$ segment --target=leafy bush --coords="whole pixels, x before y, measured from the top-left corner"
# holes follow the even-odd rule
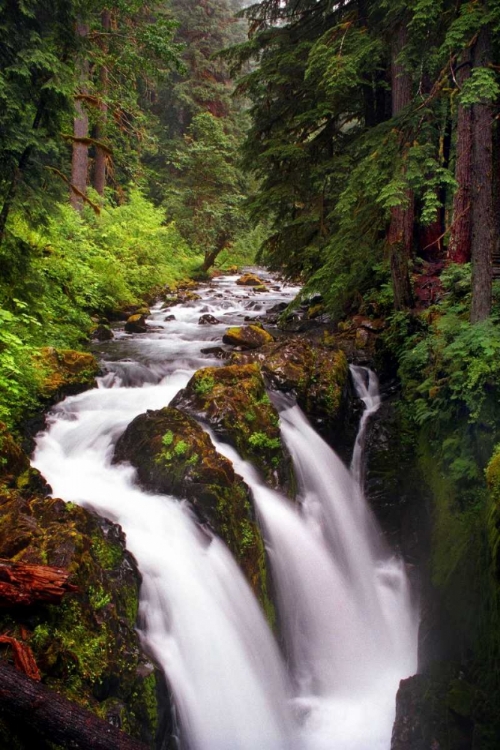
[[[191,251],[172,224],[165,225],[163,212],[152,205],[138,190],[133,189],[127,203],[119,206],[105,205],[98,217],[89,208],[80,215],[68,205],[58,205],[44,225],[32,226],[20,215],[12,215],[9,227],[9,239],[0,249],[0,254],[5,260],[10,272],[0,283],[0,418],[12,427],[36,402],[37,374],[32,364],[32,355],[39,346],[78,348],[86,342],[94,314],[108,315],[122,307],[141,303],[144,296],[187,277],[202,259]]]

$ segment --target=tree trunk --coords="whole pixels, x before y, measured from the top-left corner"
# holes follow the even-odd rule
[[[86,750],[147,750],[146,745],[130,737],[92,713],[39,683],[32,680],[5,663],[0,662],[0,712],[22,726],[28,726],[34,735],[66,748]]]
[[[105,100],[108,92],[109,77],[107,67],[103,65],[100,72],[101,92],[101,100],[99,106],[99,122],[96,127],[95,138],[98,141],[102,141],[106,135],[106,129],[108,106]],[[106,179],[107,161],[109,155],[104,148],[96,146],[94,166],[94,176],[93,185],[98,194],[102,196],[106,185]],[[109,32],[111,28],[111,14],[109,10],[104,10],[101,16],[102,27],[105,32]],[[108,45],[106,40],[102,46],[103,52],[107,52]]]
[[[395,310],[405,310],[411,308],[413,301],[409,272],[409,263],[411,258],[414,217],[414,196],[412,191],[408,190],[405,195],[406,205],[395,206],[391,210],[391,216],[388,239],[392,282],[393,288]],[[398,59],[407,41],[407,32],[405,24],[401,24],[395,32],[392,44],[391,55],[392,111],[393,117],[397,116],[411,101],[412,85],[411,75],[404,70]]]
[[[471,255],[472,261],[472,294],[471,323],[480,322],[488,317],[491,311],[492,295],[492,282],[493,218],[493,109],[490,103],[485,102],[473,105],[472,156],[472,186],[471,203],[472,225]],[[482,27],[473,51],[473,68],[486,67],[490,60],[490,30],[486,27]]]
[[[456,263],[465,263],[470,261],[471,257],[471,177],[472,155],[472,108],[463,106],[459,103],[457,114],[456,141],[456,157],[455,176],[458,186],[453,202],[453,214],[448,251],[449,260]],[[470,52],[468,49],[463,55],[459,66],[456,72],[456,79],[460,89],[471,74],[471,61]]]
[[[85,105],[82,100],[77,98],[75,102],[74,135],[72,159],[71,185],[75,187],[78,192],[71,190],[70,198],[71,204],[76,210],[81,211],[84,205],[84,201],[81,194],[86,195],[88,171],[88,142],[83,142],[78,139],[87,139],[89,135],[89,119]],[[83,57],[80,61],[80,92],[85,94],[89,73],[89,61]],[[79,37],[84,38],[89,34],[88,25],[78,21],[76,30]]]

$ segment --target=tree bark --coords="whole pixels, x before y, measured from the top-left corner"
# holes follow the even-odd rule
[[[0,662],[0,711],[20,725],[27,724],[35,734],[55,744],[67,748],[86,750],[147,750],[147,746],[125,734],[92,713],[39,683],[32,680],[5,663]]]
[[[100,72],[101,92],[101,100],[99,106],[99,116],[100,120],[96,128],[95,135],[96,141],[102,141],[105,137],[106,133],[106,129],[108,106],[105,100],[108,92],[109,78],[107,66],[103,65]],[[107,162],[109,155],[106,150],[96,145],[93,186],[99,195],[103,196],[106,183]],[[102,27],[105,32],[109,32],[111,28],[111,14],[109,10],[104,10],[101,16]],[[107,42],[105,41],[102,46],[103,52],[107,52]]]
[[[30,606],[39,602],[58,604],[66,593],[78,590],[75,586],[68,581],[70,573],[65,570],[48,566],[14,563],[7,560],[0,560],[0,607],[25,606]]]
[[[76,139],[73,143],[71,183],[78,191],[71,190],[70,198],[71,204],[76,210],[81,211],[84,205],[84,201],[81,194],[86,195],[88,171],[88,145]],[[89,135],[89,121],[88,114],[82,99],[75,100],[74,137],[78,139],[86,139]],[[89,61],[84,57],[80,62],[80,80],[82,93],[86,93],[86,86],[89,74]],[[77,22],[76,34],[83,39],[88,36],[89,28],[85,23]]]
[[[493,214],[493,108],[489,102],[481,102],[473,105],[472,158],[472,182],[471,205],[472,230],[471,243],[472,275],[472,290],[471,323],[477,323],[487,318],[491,312],[492,294],[492,275],[493,229],[494,223]],[[490,61],[491,43],[489,27],[482,27],[473,51],[473,68],[486,67]]]
[[[453,214],[448,251],[449,260],[456,263],[465,263],[471,260],[471,178],[472,156],[472,108],[463,106],[459,103],[457,114],[456,141],[456,154],[455,177],[458,185],[453,202]],[[460,88],[471,75],[471,58],[470,53],[468,49],[463,55],[455,76],[457,83]]]
[[[394,305],[396,310],[405,310],[412,307],[413,299],[409,274],[409,263],[411,258],[414,217],[414,196],[412,190],[407,190],[405,195],[406,205],[394,206],[391,210],[390,225],[387,238],[389,250],[391,273],[394,297]],[[392,113],[393,117],[397,116],[411,102],[412,84],[411,75],[403,69],[399,61],[399,57],[407,42],[407,31],[405,23],[401,23],[395,32],[391,50]]]

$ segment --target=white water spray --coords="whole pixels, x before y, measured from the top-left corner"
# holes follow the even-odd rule
[[[198,304],[175,308],[177,320],[163,323],[164,311],[154,309],[151,333],[129,338],[122,336],[102,349],[109,371],[96,390],[63,401],[50,418],[48,431],[39,437],[34,461],[58,495],[91,508],[123,526],[129,549],[136,558],[143,578],[140,609],[144,644],[165,672],[171,686],[180,718],[183,745],[190,750],[388,750],[398,681],[415,670],[415,624],[402,563],[378,551],[377,530],[357,484],[329,447],[319,437],[296,406],[282,411],[282,433],[294,460],[300,488],[300,504],[294,504],[264,486],[255,471],[226,446],[220,446],[252,488],[269,548],[286,653],[287,667],[250,589],[223,543],[199,528],[186,503],[170,497],[147,494],[136,487],[132,468],[110,465],[114,444],[129,422],[141,412],[166,406],[196,368],[217,363],[200,355],[200,348],[218,342],[225,326],[246,315],[258,315],[256,306],[290,299],[295,290],[260,296],[250,304],[234,279],[221,279]],[[200,313],[209,311],[223,322],[209,330],[196,324]]]

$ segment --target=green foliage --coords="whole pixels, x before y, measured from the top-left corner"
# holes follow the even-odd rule
[[[61,205],[47,223],[35,229],[19,214],[12,216],[9,224],[10,240],[1,247],[4,256],[18,252],[18,248],[29,247],[26,257],[26,266],[0,282],[0,419],[13,426],[25,411],[35,406],[40,374],[33,365],[33,354],[39,346],[78,348],[87,341],[93,314],[107,315],[126,305],[139,304],[143,298],[164,286],[185,278],[200,262],[200,258],[190,251],[173,225],[165,225],[162,210],[153,207],[137,189],[131,191],[129,201],[120,206],[106,205],[98,218],[89,210],[80,215],[67,205]]]
[[[255,432],[249,435],[248,440],[249,444],[254,448],[262,450],[281,450],[281,443],[280,438],[271,438],[263,432]]]

